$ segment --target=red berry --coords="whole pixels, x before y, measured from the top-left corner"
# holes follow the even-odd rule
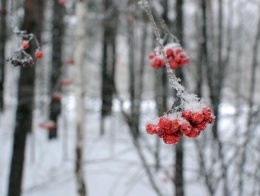
[[[181,59],[180,63],[181,65],[185,65],[189,63],[190,61],[190,59],[186,57],[185,57]]]
[[[178,68],[178,63],[174,60],[170,60],[169,62],[171,69],[175,70],[176,69]]]
[[[50,122],[40,123],[39,125],[41,128],[49,130],[52,130],[56,128],[56,124],[52,121],[48,121]]]
[[[200,131],[194,128],[195,129],[193,129],[187,134],[185,134],[187,137],[194,138],[198,137],[200,135]]]
[[[172,127],[174,131],[174,132],[178,131],[180,127],[180,123],[178,119],[174,119],[172,122]]]
[[[179,53],[183,52],[182,48],[178,48],[176,49],[175,50],[175,54],[181,54]]]
[[[207,122],[206,121],[202,121],[201,123],[195,125],[196,128],[201,131],[204,130],[205,130],[206,126],[207,126]]]
[[[189,134],[192,129],[193,129],[191,125],[189,123],[185,123],[180,126],[180,131],[185,134]]]
[[[162,63],[160,58],[154,58],[152,62],[151,66],[155,68],[160,68],[161,67],[161,63]]]
[[[192,112],[188,110],[184,110],[182,113],[182,117],[187,120],[189,120],[187,121],[191,120],[192,116]]]
[[[59,4],[63,6],[67,3],[67,0],[59,0]]]
[[[162,138],[165,134],[164,130],[163,130],[158,126],[156,126],[156,132],[159,137]]]
[[[130,23],[134,22],[134,17],[131,15],[130,15],[127,17],[127,21]]]
[[[174,55],[173,50],[169,48],[169,49],[166,50],[166,54],[167,58],[173,57]]]
[[[36,59],[40,59],[43,58],[43,52],[38,50],[35,52],[35,55]]]
[[[164,135],[163,137],[163,141],[167,144],[177,144],[179,140],[179,138],[174,136],[175,135]]]
[[[212,112],[210,108],[208,107],[204,107],[202,110],[203,116],[204,114],[204,119],[209,119],[211,116]]]
[[[63,79],[61,82],[62,85],[67,86],[71,85],[73,82],[72,80],[68,79]]]
[[[155,56],[155,55],[156,54],[152,53],[148,55],[148,59],[152,60]]]
[[[180,64],[182,59],[180,55],[178,54],[176,55],[175,55],[174,59],[176,63]]]
[[[196,112],[192,114],[192,120],[191,118],[192,122],[192,123],[197,124],[201,123],[204,119],[204,115],[202,113]]]
[[[61,93],[57,92],[55,92],[54,94],[53,92],[52,98],[57,101],[60,101],[61,99]]]
[[[183,136],[183,132],[182,132],[179,130],[177,131],[173,134],[174,136],[179,138],[179,139]]]
[[[29,48],[29,42],[27,41],[22,41],[22,49],[26,49]]]
[[[146,130],[148,134],[156,134],[156,130],[155,125],[154,125],[150,123],[149,122],[146,126]]]
[[[211,116],[208,120],[207,118],[207,122],[211,124],[214,123],[215,119],[215,118]]]
[[[171,122],[168,118],[164,117],[161,117],[158,123],[158,126],[165,131],[170,129],[171,127]]]

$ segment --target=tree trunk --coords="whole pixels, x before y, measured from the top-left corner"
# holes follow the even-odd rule
[[[10,168],[9,183],[8,192],[8,196],[19,196],[21,195],[24,158],[26,142],[26,136],[28,132],[31,132],[32,126],[33,103],[34,97],[34,89],[35,71],[35,67],[31,67],[29,68],[21,68],[18,90],[18,103],[16,115],[16,124],[14,132],[13,150]],[[26,29],[28,33],[34,33],[40,42],[42,28],[43,14],[44,0],[30,1],[32,0],[25,0],[25,14],[24,18],[23,29]],[[35,50],[33,48],[29,53],[33,54]]]
[[[101,134],[104,134],[104,117],[111,114],[112,107],[113,95],[115,91],[114,77],[116,62],[116,39],[118,20],[118,11],[116,6],[113,2],[112,0],[104,0],[104,6],[105,6],[104,10],[105,16],[104,23],[103,46],[102,69],[102,98],[101,121]]]
[[[5,52],[6,34],[6,6],[7,0],[1,0],[0,15],[0,24],[1,28],[0,35],[0,112],[4,110],[4,83],[5,61]]]
[[[76,14],[78,21],[76,29],[76,46],[74,55],[76,66],[76,79],[75,84],[76,104],[77,102],[76,111],[77,109],[76,134],[75,167],[76,180],[77,184],[77,192],[79,196],[87,196],[86,184],[84,178],[85,173],[84,172],[84,168],[83,161],[84,154],[85,120],[85,106],[84,102],[85,92],[85,86],[84,77],[85,73],[84,64],[84,60],[86,48],[86,39],[85,37],[86,33],[86,29],[87,23],[86,25],[87,13],[87,6],[88,0],[78,0],[76,3]]]
[[[181,139],[176,146],[175,163],[175,195],[178,196],[183,196],[185,195],[184,191],[184,187],[183,164],[184,151],[183,146],[183,140]],[[177,0],[175,9],[176,11],[176,23],[175,21],[176,27],[175,25],[176,31],[176,35],[179,39],[182,45],[184,45],[183,40],[183,0]],[[176,76],[181,79],[183,86],[185,82],[184,80],[184,77],[182,68],[178,68],[176,72]]]
[[[63,39],[64,29],[63,18],[65,10],[64,5],[60,4],[58,0],[54,0],[53,3],[53,9],[52,30],[52,62],[51,83],[51,97],[53,93],[61,91],[60,84],[59,84],[61,76],[62,60],[62,51]],[[49,131],[49,139],[56,138],[58,133],[57,132],[57,124],[58,116],[60,115],[61,111],[61,104],[60,100],[58,100],[51,98],[50,108],[50,120],[54,122],[56,126],[55,127],[55,128]]]

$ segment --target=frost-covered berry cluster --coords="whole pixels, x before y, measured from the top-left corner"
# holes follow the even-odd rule
[[[179,67],[181,67],[189,63],[190,61],[189,57],[187,55],[179,44],[173,43],[171,43],[164,46],[164,51],[169,62],[170,66],[171,69],[175,70]],[[162,53],[161,55],[159,48],[155,48],[152,54],[151,54],[147,57],[150,59],[152,67],[158,69],[166,65],[164,58]]]
[[[26,34],[26,32],[24,31],[20,31],[16,30],[15,32],[17,35],[17,36],[21,38],[21,40],[19,48],[15,51],[13,53],[10,57],[7,58],[7,61],[10,61],[14,66],[18,66],[27,67],[32,66],[34,63],[33,57],[24,50],[28,49],[30,46],[30,41],[33,40],[36,42],[37,48],[36,52],[35,53],[35,57],[36,59],[40,59],[43,58],[43,53],[44,52],[40,51],[40,47],[38,42],[35,38],[33,34]]]
[[[196,102],[198,103],[193,103],[185,104],[183,111],[173,112],[160,117],[152,122],[146,123],[146,129],[147,133],[152,134],[157,134],[167,144],[177,144],[180,138],[184,135],[191,138],[195,138],[199,136],[201,132],[206,129],[207,124],[213,123],[215,119],[212,113],[211,109],[203,104]]]

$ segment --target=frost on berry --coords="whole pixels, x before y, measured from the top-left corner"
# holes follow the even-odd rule
[[[185,65],[189,63],[189,58],[187,55],[180,46],[180,45],[175,43],[171,43],[164,46],[164,51],[167,58],[169,60],[170,68],[174,70]],[[159,48],[155,48],[153,53],[150,54],[148,58],[151,60],[151,66],[154,68],[158,69],[164,66],[165,64],[165,62],[163,56],[160,52]]]

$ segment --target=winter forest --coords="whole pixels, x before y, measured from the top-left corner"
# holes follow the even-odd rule
[[[260,0],[0,0],[0,196],[254,196],[260,196],[260,85],[260,69]]]

